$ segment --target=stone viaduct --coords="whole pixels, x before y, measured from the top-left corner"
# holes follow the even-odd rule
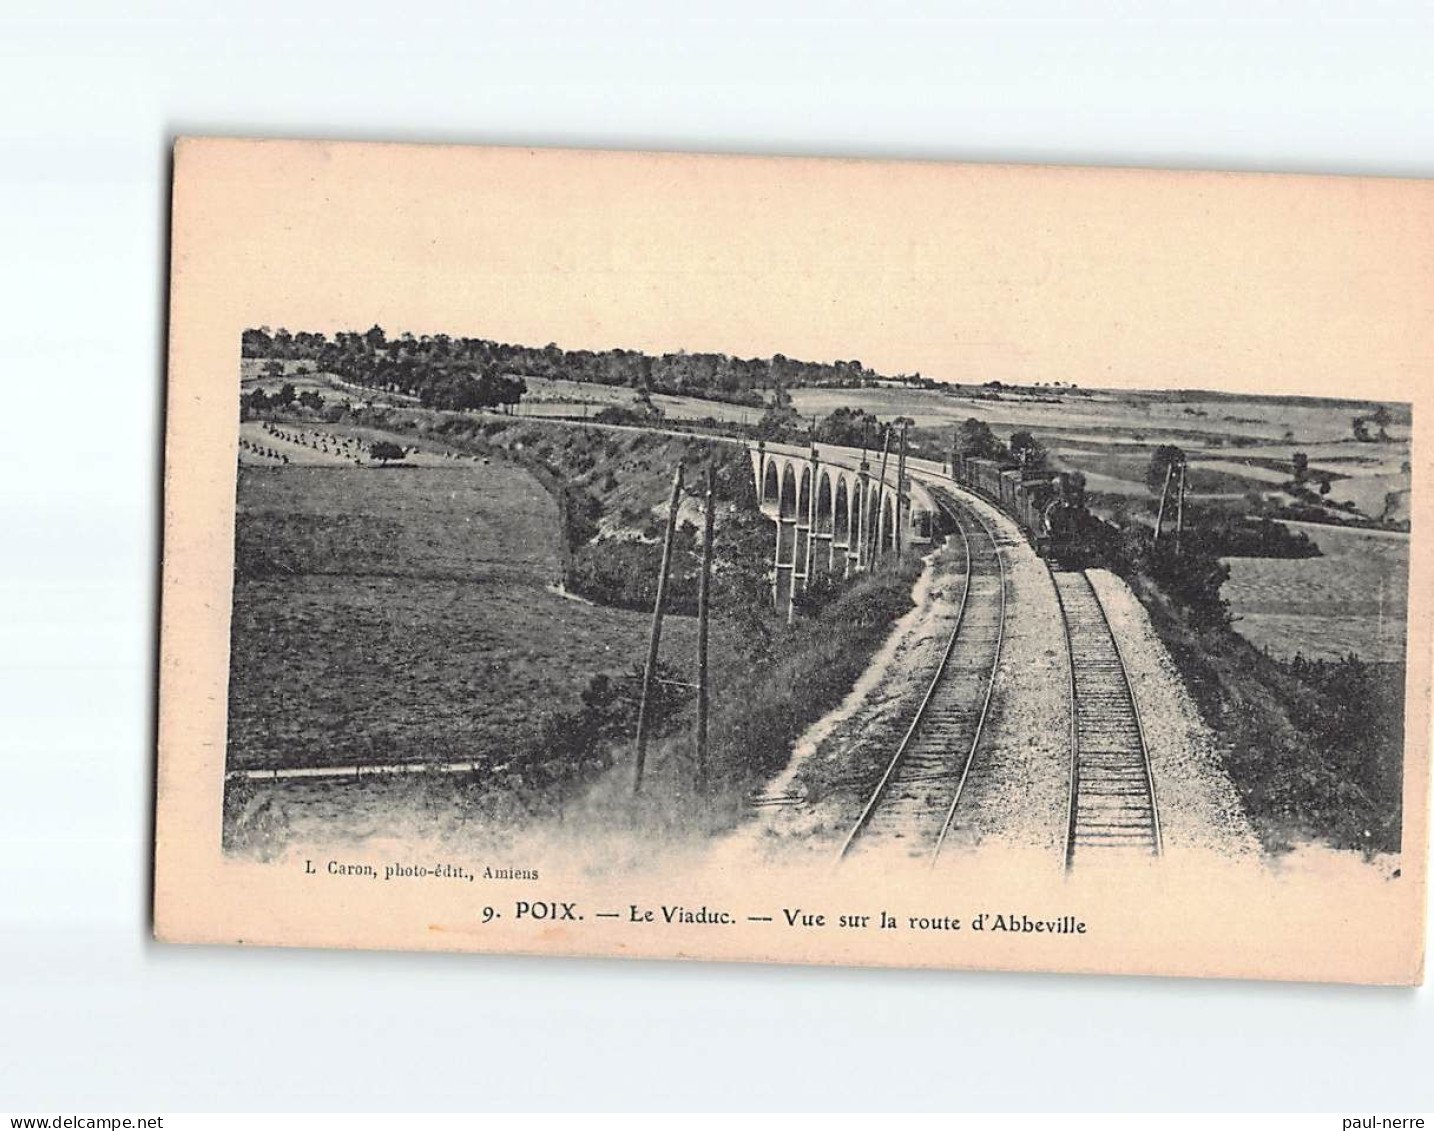
[[[929,546],[935,534],[936,508],[928,491],[910,478],[897,458],[882,458],[874,465],[867,453],[829,446],[800,447],[759,442],[748,447],[762,512],[776,524],[772,594],[775,608],[786,604],[790,616],[793,598],[815,577],[829,573],[842,577],[866,570],[888,554],[898,559],[906,548]]]

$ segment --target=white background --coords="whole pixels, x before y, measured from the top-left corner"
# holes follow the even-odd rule
[[[1434,1009],[1430,992],[1290,985],[159,947],[148,940],[168,146],[176,133],[262,135],[1434,175],[1434,24],[1422,3],[1285,3],[908,5],[707,3],[679,18],[675,3],[536,5],[304,4],[242,4],[7,6],[0,10],[0,380],[0,531],[0,1110],[750,1106],[1312,1108],[1352,1110],[1434,1109]]]

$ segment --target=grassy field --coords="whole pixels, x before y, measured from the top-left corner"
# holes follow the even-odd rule
[[[524,380],[528,389],[517,411],[520,416],[541,417],[545,416],[590,417],[606,407],[634,407],[637,402],[637,391],[629,387],[526,376]],[[654,393],[651,399],[667,418],[676,421],[695,421],[709,418],[737,423],[756,422],[764,409],[701,398]]]
[[[953,426],[972,415],[984,420],[1000,433],[1024,427],[1049,437],[1092,438],[1103,443],[1126,441],[1147,444],[1184,441],[1189,447],[1223,447],[1285,442],[1286,432],[1302,443],[1339,442],[1351,436],[1351,416],[1364,408],[1357,403],[1330,404],[1227,397],[1133,392],[1040,390],[1033,394],[1005,392],[993,397],[970,389],[938,390],[887,388],[857,390],[804,388],[792,390],[793,406],[804,415],[824,415],[844,404],[884,416],[909,415],[920,426]],[[1408,441],[1407,419],[1389,427],[1392,438]]]
[[[1320,547],[1324,556],[1297,560],[1256,558],[1228,559],[1232,575],[1221,591],[1230,603],[1237,631],[1255,644],[1286,660],[1301,652],[1306,658],[1338,658],[1351,653],[1367,661],[1398,662],[1405,658],[1409,548],[1409,537],[1387,532],[1298,524]]]
[[[797,734],[844,695],[909,599],[918,559],[865,575],[803,610],[794,623],[769,609],[764,571],[771,551],[770,525],[751,503],[750,467],[742,450],[700,439],[398,409],[361,413],[362,424],[246,421],[243,432],[261,451],[240,468],[227,763],[232,770],[477,761],[477,773],[231,781],[226,790],[226,847],[234,852],[272,860],[299,844],[447,840],[505,851],[536,828],[579,840],[637,826],[664,844],[700,842],[741,819],[750,793],[785,762]],[[632,798],[632,673],[645,653],[650,614],[573,599],[554,587],[564,568],[563,524],[548,478],[563,482],[571,536],[573,502],[585,496],[600,502],[600,534],[583,549],[648,545],[678,458],[697,483],[712,462],[721,500],[713,600],[711,792],[693,802],[692,697],[661,683],[641,805]],[[663,634],[664,677],[690,680],[695,641],[694,621],[670,612]],[[385,438],[411,449],[401,466],[332,461],[331,450]],[[603,698],[596,675],[615,677],[616,697]],[[272,461],[276,443],[294,451],[289,465]]]
[[[1060,469],[1081,471],[1087,475],[1089,489],[1149,497],[1145,474],[1151,458],[1148,451],[1129,452],[1122,450],[1103,451],[1098,448],[1076,449],[1063,445],[1052,452],[1053,461]],[[1269,489],[1287,480],[1290,476],[1259,465],[1245,466],[1233,460],[1208,460],[1192,459],[1189,467],[1188,490],[1193,495],[1238,495],[1252,489]]]
[[[983,420],[1003,437],[1018,429],[1032,430],[1051,450],[1059,468],[1086,473],[1092,490],[1115,496],[1145,497],[1144,470],[1157,444],[1177,444],[1191,456],[1190,491],[1197,496],[1232,499],[1251,491],[1277,494],[1288,477],[1294,451],[1307,452],[1311,473],[1332,476],[1331,502],[1351,501],[1365,518],[1408,518],[1408,412],[1394,405],[1389,443],[1359,443],[1352,438],[1351,418],[1369,410],[1361,404],[1217,395],[1065,390],[999,391],[964,386],[941,390],[883,387],[858,389],[798,388],[791,390],[793,408],[805,418],[822,417],[841,407],[857,408],[886,419],[907,415],[943,448],[952,429],[971,416]],[[592,417],[608,406],[633,407],[638,396],[632,388],[527,376],[528,391],[516,412],[522,417]],[[652,399],[669,422],[719,421],[752,424],[761,417],[762,408],[657,393]],[[285,378],[261,377],[259,361],[244,361],[244,388],[261,387],[271,393],[286,379],[300,392],[313,387],[332,401],[371,398],[396,403],[412,400],[340,386],[330,374],[286,374]]]
[[[247,393],[255,389],[262,389],[267,394],[276,393],[283,384],[293,384],[296,394],[306,391],[314,391],[327,395],[333,394],[333,386],[327,376],[312,371],[315,365],[309,362],[280,361],[285,370],[283,376],[269,376],[264,373],[264,369],[269,363],[260,359],[245,358],[241,362],[241,393]]]
[[[548,712],[571,709],[594,672],[625,673],[645,652],[646,616],[579,603],[548,589],[559,578],[561,548],[554,502],[530,475],[509,463],[497,462],[386,468],[297,466],[240,468],[228,753],[231,769],[490,758],[534,734]],[[669,618],[663,651],[674,656],[690,653],[695,633],[690,621]]]
[[[793,407],[805,417],[823,416],[844,405],[885,417],[908,416],[945,446],[951,430],[970,416],[985,421],[1003,438],[1019,428],[1032,431],[1050,449],[1059,468],[1086,473],[1091,489],[1112,495],[1149,497],[1143,478],[1153,449],[1160,444],[1179,445],[1191,456],[1189,490],[1196,496],[1234,498],[1252,491],[1277,494],[1290,477],[1294,452],[1305,451],[1312,474],[1332,477],[1331,502],[1352,501],[1364,518],[1401,520],[1409,517],[1409,426],[1407,412],[1395,406],[1387,443],[1360,443],[1353,438],[1352,417],[1369,410],[1361,404],[1215,396],[1042,390],[1036,395],[1003,393],[996,399],[962,390],[874,389],[793,389]]]

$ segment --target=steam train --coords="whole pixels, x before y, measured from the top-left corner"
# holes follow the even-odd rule
[[[1079,555],[1082,547],[1081,533],[1086,523],[1086,510],[1081,489],[1067,475],[1046,471],[1033,472],[991,459],[956,455],[952,464],[952,479],[991,502],[1016,521],[1042,557],[1063,560]]]

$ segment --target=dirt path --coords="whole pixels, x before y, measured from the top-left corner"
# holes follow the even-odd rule
[[[957,615],[965,558],[955,547],[933,550],[912,590],[915,606],[899,620],[867,668],[840,705],[810,726],[796,742],[789,764],[769,784],[751,817],[714,847],[712,860],[720,866],[747,866],[756,860],[814,863],[834,856],[869,795],[866,783],[876,777],[907,726],[938,664]]]

